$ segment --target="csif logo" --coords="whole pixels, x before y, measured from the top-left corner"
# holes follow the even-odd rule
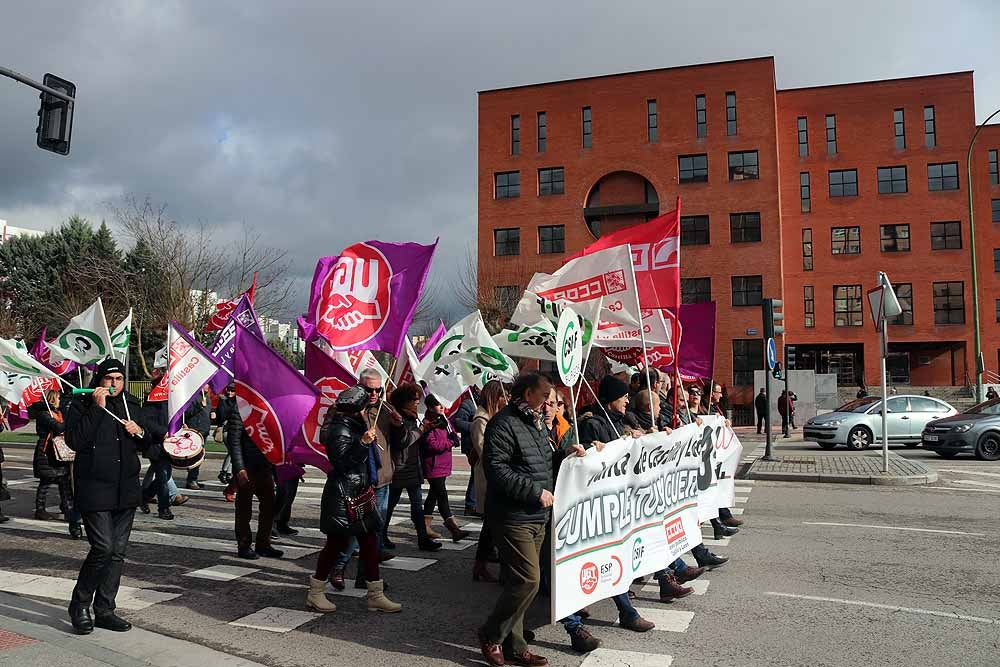
[[[645,546],[642,542],[641,537],[637,537],[633,543],[632,548],[632,569],[633,573],[639,570],[642,564],[645,551]]]

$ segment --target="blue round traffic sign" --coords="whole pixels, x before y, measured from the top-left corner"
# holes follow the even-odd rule
[[[767,354],[767,362],[769,370],[774,370],[777,363],[777,353],[775,339],[770,337],[767,341],[766,356]]]

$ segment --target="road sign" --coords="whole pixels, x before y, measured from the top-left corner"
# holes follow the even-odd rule
[[[777,355],[775,339],[770,337],[767,341],[766,353],[767,359],[768,369],[773,371],[778,360]]]
[[[556,365],[561,380],[568,386],[573,386],[579,378],[582,368],[582,334],[577,316],[571,308],[565,306],[558,322],[556,337]]]
[[[889,319],[901,314],[902,310],[892,286],[884,272],[880,272],[878,277],[879,285],[867,292],[871,315],[877,331],[881,331],[883,318]]]

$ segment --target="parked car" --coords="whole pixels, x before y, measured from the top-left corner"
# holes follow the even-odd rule
[[[869,396],[848,402],[832,412],[814,417],[804,424],[804,439],[816,441],[821,448],[832,449],[839,445],[846,445],[849,449],[863,450],[882,439],[881,397]],[[924,427],[931,421],[957,414],[957,410],[946,402],[932,397],[912,395],[898,395],[887,398],[887,428],[889,444],[902,444],[913,448],[921,444]]]
[[[962,452],[972,453],[981,460],[993,461],[1000,460],[1000,397],[980,403],[960,414],[932,421],[924,428],[921,441],[922,447],[936,453],[945,458],[951,458]]]

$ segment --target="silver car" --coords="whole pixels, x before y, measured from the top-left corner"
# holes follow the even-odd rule
[[[815,416],[804,424],[804,439],[815,441],[821,448],[832,449],[841,444],[846,445],[849,449],[862,450],[881,440],[881,397],[866,397],[849,402],[830,413]],[[916,447],[920,445],[922,433],[928,422],[957,414],[957,410],[946,402],[931,397],[914,395],[899,395],[887,398],[887,423],[888,439],[891,444],[902,444],[908,447]]]

